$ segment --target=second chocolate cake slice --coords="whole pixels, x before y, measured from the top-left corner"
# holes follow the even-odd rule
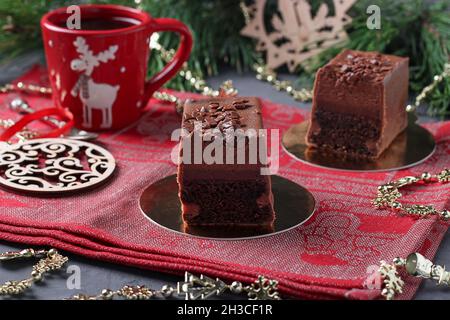
[[[187,102],[184,107],[182,126],[190,133],[181,139],[180,157],[181,161],[178,168],[179,195],[182,205],[182,216],[185,223],[192,226],[228,226],[232,225],[241,226],[267,226],[272,224],[274,220],[273,201],[270,176],[261,174],[261,169],[266,159],[259,158],[256,162],[250,160],[249,151],[249,141],[246,137],[243,144],[239,144],[236,140],[235,132],[240,129],[242,133],[247,133],[250,128],[256,131],[263,128],[260,105],[257,98],[218,98],[207,101]],[[211,142],[203,141],[195,147],[195,134],[212,135],[212,131],[222,136],[224,149],[221,163],[213,163],[204,159],[198,159],[199,153],[206,151]],[[226,145],[231,139],[235,142],[231,150],[234,154],[231,162],[226,159]],[[244,158],[238,159],[238,152],[245,152]],[[214,135],[210,141],[215,139]]]
[[[407,123],[406,105],[408,96],[408,58],[389,55],[384,55],[374,52],[367,52],[344,50],[317,72],[314,87],[314,94],[311,121],[307,136],[308,145],[321,149],[344,155],[369,158],[377,158],[406,127]]]

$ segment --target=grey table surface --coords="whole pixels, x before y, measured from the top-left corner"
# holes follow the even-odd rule
[[[182,278],[155,272],[87,259],[67,252],[69,259],[68,270],[57,272],[46,278],[46,280],[16,299],[62,299],[81,292],[93,294],[104,288],[116,289],[126,284],[144,284],[151,287],[158,288],[165,284],[173,285]],[[234,85],[238,88],[241,95],[254,95],[280,103],[294,105],[300,108],[309,108],[310,104],[303,104],[295,102],[285,94],[278,92],[269,85],[256,80],[253,73],[236,74],[236,72],[224,70],[219,76],[208,78],[208,83],[214,87],[218,87],[224,80],[233,79]],[[0,83],[5,83],[21,74],[32,64],[43,59],[34,53],[19,59],[20,63],[16,63],[0,66]],[[17,280],[28,276],[31,268],[30,261],[19,261],[0,264],[0,283],[10,280]],[[436,287],[433,282],[423,282],[414,299],[450,299],[450,288]],[[446,265],[450,265],[450,235],[448,231],[435,258],[435,262]],[[29,246],[0,241],[0,252],[22,249]],[[80,288],[73,288],[73,271],[80,273]],[[421,121],[431,120],[422,116]],[[287,79],[295,79],[291,76],[286,76]]]

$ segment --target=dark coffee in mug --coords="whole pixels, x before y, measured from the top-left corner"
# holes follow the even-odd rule
[[[109,18],[95,19],[82,19],[80,23],[80,30],[108,30],[121,29],[140,24],[140,21],[135,19],[124,17],[107,17]],[[60,23],[59,26],[67,29],[66,23]]]

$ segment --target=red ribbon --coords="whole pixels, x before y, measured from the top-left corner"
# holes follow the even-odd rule
[[[46,133],[39,134],[36,138],[54,138],[59,137],[70,130],[74,124],[73,116],[71,112],[66,109],[58,108],[46,108],[48,109],[43,109],[24,116],[17,122],[12,126],[5,130],[0,136],[0,141],[8,141],[17,133],[21,131],[30,123],[34,121],[43,119],[43,118],[51,116],[56,117],[61,120],[65,122],[65,125],[61,127],[58,127]]]

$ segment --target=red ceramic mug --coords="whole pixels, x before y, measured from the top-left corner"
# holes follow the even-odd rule
[[[57,9],[48,13],[42,18],[41,23],[47,63],[54,101],[57,107],[69,109],[72,113],[77,127],[89,130],[119,129],[131,124],[141,116],[149,99],[155,91],[177,73],[189,56],[192,46],[192,37],[187,26],[177,20],[168,18],[153,18],[145,12],[127,7],[114,5],[80,5],[81,29],[69,29],[66,25],[67,20],[71,15],[66,8]],[[146,80],[147,66],[150,52],[149,43],[152,32],[170,31],[180,33],[180,45],[173,59],[158,73]]]

